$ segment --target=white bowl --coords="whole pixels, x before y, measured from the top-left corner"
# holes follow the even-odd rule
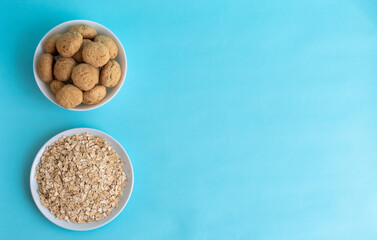
[[[89,105],[81,104],[69,110],[80,111],[84,111],[94,109],[103,105],[110,101],[118,92],[123,84],[126,76],[127,67],[127,63],[126,56],[124,49],[121,43],[114,33],[113,33],[107,28],[95,22],[86,20],[73,20],[62,23],[58,25],[52,29],[42,38],[37,47],[34,55],[33,64],[33,70],[35,79],[38,86],[44,95],[52,102],[59,106],[56,100],[55,95],[49,88],[49,84],[41,80],[38,75],[36,70],[37,66],[37,62],[40,56],[40,55],[44,53],[43,46],[48,37],[56,33],[63,33],[68,32],[70,27],[74,25],[88,25],[92,27],[97,31],[99,35],[102,34],[106,35],[110,37],[114,40],[118,47],[118,54],[115,59],[120,65],[122,73],[121,78],[117,86],[111,88],[107,88],[107,95],[102,101],[97,104],[93,105]]]
[[[77,128],[65,131],[58,134],[53,137],[44,144],[37,154],[32,165],[30,175],[30,185],[32,196],[37,206],[43,215],[49,220],[55,224],[61,227],[72,230],[82,231],[94,229],[102,226],[112,221],[115,217],[119,215],[126,205],[131,195],[133,187],[134,182],[134,178],[132,165],[130,160],[126,152],[120,144],[113,138],[107,134],[102,132],[98,130],[87,128]],[[94,136],[98,136],[104,138],[113,148],[117,153],[121,159],[125,162],[124,169],[127,179],[127,183],[124,189],[123,195],[121,197],[117,208],[113,209],[110,215],[101,220],[88,223],[79,224],[65,221],[66,220],[59,220],[46,208],[42,205],[40,201],[40,197],[37,191],[38,187],[38,184],[35,177],[36,172],[36,168],[40,161],[42,155],[45,150],[46,146],[49,146],[63,136],[71,136],[75,134],[80,134],[86,132],[91,134]]]

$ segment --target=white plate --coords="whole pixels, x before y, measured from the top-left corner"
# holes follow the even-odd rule
[[[122,44],[121,43],[114,33],[104,26],[98,23],[92,21],[86,20],[72,20],[60,24],[56,26],[47,33],[45,35],[41,40],[38,45],[35,51],[33,62],[33,70],[35,79],[38,86],[44,95],[52,102],[61,107],[56,101],[55,94],[51,90],[48,83],[41,80],[38,75],[36,69],[38,59],[41,54],[44,53],[43,46],[48,37],[56,33],[63,33],[68,32],[70,27],[74,25],[88,25],[92,27],[97,31],[98,35],[102,34],[106,35],[110,37],[114,40],[118,47],[118,55],[115,59],[120,65],[122,73],[121,74],[121,78],[117,86],[110,88],[106,88],[107,92],[106,97],[102,101],[98,103],[93,105],[89,105],[81,104],[69,110],[78,111],[84,111],[94,109],[103,105],[110,101],[119,91],[124,82],[126,75],[127,69],[127,65],[126,54]]]
[[[44,144],[37,154],[32,165],[30,175],[30,186],[32,195],[35,202],[37,206],[43,215],[49,220],[55,224],[61,227],[72,230],[82,231],[94,229],[102,226],[108,223],[114,219],[123,210],[127,203],[131,195],[133,187],[134,181],[133,170],[131,162],[126,152],[120,144],[113,138],[107,134],[102,132],[98,130],[87,128],[77,128],[65,131],[58,134],[53,137]],[[117,208],[113,209],[110,215],[99,221],[95,221],[90,223],[77,224],[77,223],[68,222],[64,220],[59,220],[46,208],[41,204],[39,195],[37,191],[38,187],[38,184],[35,177],[36,172],[36,168],[40,161],[42,155],[45,150],[46,146],[49,146],[63,136],[71,136],[75,134],[80,134],[86,132],[92,134],[93,136],[97,136],[101,137],[107,141],[113,148],[117,153],[123,162],[125,162],[124,169],[127,179],[127,183],[125,187],[124,192],[120,200]]]

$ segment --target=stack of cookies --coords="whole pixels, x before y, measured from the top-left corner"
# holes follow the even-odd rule
[[[97,31],[92,27],[85,25],[78,25],[71,27],[69,32],[63,34],[57,33],[49,37],[44,43],[43,48],[45,52],[39,57],[37,65],[37,71],[41,80],[50,83],[50,89],[55,94],[58,104],[67,109],[73,108],[81,104],[93,105],[98,103],[104,99],[106,95],[106,87],[113,87],[117,85],[121,77],[121,68],[118,62],[114,60],[118,53],[118,48],[115,42],[110,37],[103,35],[97,35]]]

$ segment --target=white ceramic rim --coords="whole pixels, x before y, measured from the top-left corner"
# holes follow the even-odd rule
[[[129,200],[132,194],[134,182],[134,174],[132,164],[130,159],[127,153],[119,142],[109,135],[101,131],[95,129],[89,128],[74,128],[59,133],[54,136],[47,141],[41,148],[36,155],[31,167],[30,176],[30,188],[33,199],[36,205],[42,214],[50,221],[56,225],[63,228],[76,231],[84,231],[96,229],[103,226],[107,224],[113,220],[123,211]],[[128,168],[130,168],[131,176],[127,176],[127,184],[131,184],[128,196],[126,198],[124,205],[117,208],[113,209],[114,210],[118,209],[118,211],[114,216],[109,215],[100,221],[104,221],[100,224],[96,224],[94,227],[80,228],[81,229],[70,228],[61,223],[72,225],[79,225],[83,226],[83,224],[69,223],[64,220],[60,220],[56,219],[54,215],[51,214],[50,211],[41,204],[39,195],[36,189],[33,188],[32,184],[36,182],[35,176],[36,168],[40,161],[40,158],[37,156],[41,156],[47,146],[49,146],[54,142],[64,135],[67,136],[71,136],[75,134],[80,134],[85,132],[89,133],[95,136],[98,134],[103,135],[103,138],[113,147],[114,147],[107,139],[118,145],[117,147],[121,149],[125,155],[127,159],[122,159],[122,161],[126,163]],[[99,222],[95,221],[88,224],[94,224]],[[46,211],[49,212],[50,216],[45,214]],[[123,194],[122,198],[125,196]]]
[[[81,19],[76,19],[78,20],[72,20],[61,23],[57,25],[45,34],[41,40],[39,42],[36,48],[33,59],[33,71],[35,80],[40,90],[46,98],[50,100],[51,102],[60,107],[67,110],[78,111],[86,111],[95,109],[102,106],[112,100],[118,93],[122,87],[126,77],[128,67],[127,66],[127,58],[126,53],[123,46],[121,42],[115,34],[109,29],[103,25],[93,21]],[[59,105],[56,101],[46,94],[45,93],[42,89],[41,84],[45,84],[42,80],[38,81],[39,77],[36,70],[37,55],[37,51],[41,46],[43,50],[42,44],[49,35],[57,28],[63,25],[73,24],[71,25],[80,24],[85,24],[85,22],[89,22],[100,26],[104,28],[110,32],[114,36],[116,40],[119,44],[118,47],[118,51],[119,51],[123,52],[125,59],[125,64],[124,77],[120,79],[119,83],[121,84],[117,90],[115,92],[113,96],[105,101],[104,100],[97,104],[92,106],[90,105],[89,104],[87,109],[79,109],[75,108],[67,109]]]

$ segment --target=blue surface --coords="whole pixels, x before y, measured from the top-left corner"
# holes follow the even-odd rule
[[[0,57],[1,83],[0,188],[0,239],[184,239],[218,239],[315,240],[377,239],[377,2],[360,0],[284,1],[249,0],[225,1],[150,1],[87,2],[53,1],[37,2],[12,1],[0,3],[1,51]],[[124,212],[105,227],[90,232],[74,232],[57,227],[42,216],[32,200],[29,189],[29,170],[35,155],[44,142],[57,133],[75,127],[92,127],[110,134],[125,147],[133,163],[135,174],[134,192]],[[113,31],[124,44],[128,58],[128,71],[125,85],[113,100],[101,108],[86,112],[72,112],[57,107],[43,96],[34,81],[32,70],[33,53],[38,42],[47,31],[59,23],[73,19],[88,19],[101,23]]]

